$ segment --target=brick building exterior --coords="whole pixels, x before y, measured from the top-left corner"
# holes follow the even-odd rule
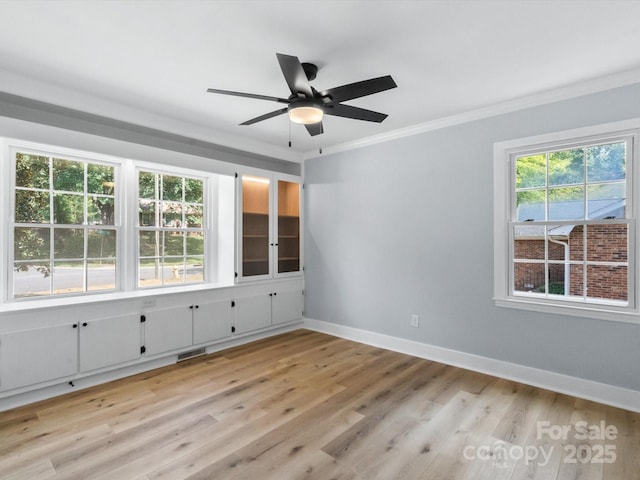
[[[583,296],[585,272],[587,280],[587,296],[591,298],[599,298],[615,300],[628,300],[627,281],[628,232],[626,224],[602,224],[587,226],[586,270],[583,262],[585,254],[584,243],[585,236],[583,226],[563,226],[562,235],[550,235],[548,246],[549,260],[560,261],[549,265],[549,293],[565,294],[566,251],[570,262],[580,262],[570,264],[568,274],[569,286],[568,295]],[[545,280],[544,263],[518,263],[514,265],[514,287],[516,291],[544,292]],[[545,260],[544,235],[534,236],[531,229],[528,235],[524,232],[519,238],[517,234],[514,246],[514,258],[521,260],[531,259]],[[621,266],[613,265],[595,265],[588,262],[620,262]],[[532,227],[540,231],[541,227]]]

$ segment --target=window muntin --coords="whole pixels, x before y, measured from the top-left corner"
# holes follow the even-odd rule
[[[14,178],[13,218],[11,218],[12,257],[11,294],[13,298],[38,297],[99,291],[111,291],[117,289],[117,247],[118,231],[116,182],[117,165],[89,160],[33,153],[27,150],[16,150],[12,155]]]
[[[138,170],[138,236],[138,288],[182,284],[205,282],[205,182],[203,178],[176,175],[172,173]]]
[[[627,203],[627,196],[631,190],[630,161],[633,145],[632,136],[623,136],[543,149],[510,154],[510,164],[513,174],[511,181],[511,218],[509,232],[511,245],[510,294],[514,296],[610,305],[629,306],[632,299],[632,278],[629,263],[629,246],[633,235],[632,222]]]

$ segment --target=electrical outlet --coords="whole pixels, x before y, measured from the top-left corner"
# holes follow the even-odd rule
[[[156,306],[156,300],[153,298],[149,299],[147,299],[143,300],[142,304],[142,308],[151,308]]]
[[[415,314],[413,314],[412,313],[410,323],[411,321],[411,326],[417,328],[419,327],[419,315]]]

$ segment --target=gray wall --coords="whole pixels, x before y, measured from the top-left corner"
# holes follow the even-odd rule
[[[412,136],[350,151],[309,159],[305,164],[305,231],[306,317],[408,339],[609,384],[640,390],[640,325],[501,308],[493,305],[493,142],[632,118],[640,116],[640,83]],[[412,312],[421,315],[420,329],[408,326]]]

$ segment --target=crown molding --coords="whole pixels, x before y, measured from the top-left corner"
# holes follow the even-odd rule
[[[380,134],[333,146],[323,147],[323,154],[318,154],[318,150],[308,151],[303,154],[304,160],[325,156],[331,154],[347,151],[419,134],[521,110],[608,90],[633,84],[640,83],[640,68],[638,68],[565,86],[481,108],[468,111]]]

